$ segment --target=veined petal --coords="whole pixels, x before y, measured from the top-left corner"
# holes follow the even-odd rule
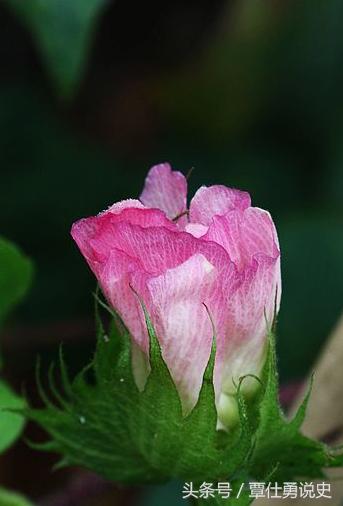
[[[148,352],[148,341],[144,315],[138,300],[132,288],[138,293],[147,304],[149,303],[149,294],[146,288],[146,282],[148,275],[141,269],[141,265],[134,259],[130,257],[120,250],[112,249],[105,262],[98,266],[96,274],[103,293],[110,304],[120,316],[136,342],[145,352]]]
[[[239,270],[251,264],[254,256],[261,254],[274,260],[279,257],[278,241],[275,226],[268,212],[258,208],[250,207],[244,210],[233,210],[222,216],[214,216],[210,225],[207,233],[203,238],[217,243],[222,245],[228,253],[231,259],[236,265]]]
[[[163,163],[155,166],[151,168],[146,178],[144,188],[140,198],[141,202],[147,207],[160,209],[165,212],[168,217],[173,220],[187,210],[187,182],[185,176],[180,172],[176,171],[172,171],[171,166],[167,163]],[[184,226],[187,222],[186,215],[176,220],[179,226]]]
[[[133,202],[140,204],[133,207],[129,207],[128,203],[133,201],[123,201],[110,207],[107,211],[103,212],[96,216],[82,219],[73,224],[71,234],[93,271],[99,262],[103,262],[109,255],[112,249],[117,247],[117,243],[115,233],[115,227],[120,223],[125,223],[139,226],[144,229],[148,227],[165,227],[171,230],[177,230],[176,226],[171,222],[167,218],[163,212],[157,209],[150,209],[144,208],[138,200]]]
[[[212,263],[217,267],[219,271],[227,269],[231,264],[229,257],[225,251],[221,246],[209,241],[204,241],[184,232],[172,230],[162,226],[142,228],[144,227],[125,222],[118,222],[110,228],[110,230],[105,239],[109,236],[111,243],[103,241],[101,245],[95,244],[99,252],[105,254],[111,247],[115,247],[140,262],[143,270],[153,275],[158,275],[181,264],[197,253],[201,253]],[[91,239],[91,246],[93,242]]]
[[[147,305],[150,306],[150,295],[147,289],[146,282],[148,275],[141,268],[139,263],[122,252],[116,249],[112,249],[106,261],[98,266],[96,274],[102,290],[106,298],[122,319],[132,338],[131,350],[133,374],[137,385],[141,391],[144,387],[149,370],[149,362],[148,358],[149,346],[148,336],[144,314],[140,303],[133,289],[137,292]]]
[[[207,232],[203,239],[216,242],[224,247],[237,269],[237,275],[240,280],[235,290],[229,290],[226,305],[227,309],[225,325],[225,333],[222,339],[218,340],[217,351],[217,360],[215,372],[215,384],[217,396],[222,392],[227,393],[234,393],[235,387],[240,377],[246,374],[259,374],[263,365],[265,349],[264,343],[267,332],[267,321],[271,325],[274,316],[275,304],[278,312],[281,292],[280,254],[276,230],[273,222],[268,212],[257,208],[250,207],[244,210],[233,210],[222,216],[214,216]]]
[[[220,390],[226,393],[233,393],[235,389],[234,382],[238,383],[239,377],[247,374],[254,374],[259,375],[264,362],[265,346],[267,332],[273,321],[276,297],[276,310],[278,310],[281,292],[280,273],[280,258],[270,259],[264,256],[258,256],[254,258],[253,265],[245,271],[241,286],[233,293],[228,308],[225,339],[218,345],[217,384],[221,382]]]
[[[135,327],[136,309],[132,315],[128,306],[134,303],[131,291],[127,290],[130,282],[143,299],[149,309],[148,297],[145,296],[144,280],[153,277],[163,275],[169,270],[178,267],[195,255],[201,255],[206,261],[214,266],[220,278],[214,288],[216,295],[208,305],[215,318],[217,328],[221,327],[225,317],[225,301],[229,288],[234,289],[238,282],[234,265],[223,248],[213,242],[198,239],[189,233],[178,231],[175,226],[164,217],[170,227],[163,226],[163,219],[160,226],[144,226],[147,214],[158,222],[160,215],[165,216],[161,211],[145,209],[128,209],[117,215],[104,215],[79,221],[73,227],[72,234],[85,258],[98,279],[104,292],[114,308],[119,310],[125,323],[133,333],[133,337],[140,345],[144,340],[144,349],[147,347],[146,332],[140,330],[141,324]],[[123,220],[124,212],[128,217],[132,212],[131,221],[135,218],[136,223],[131,223]],[[123,287],[117,283],[125,283],[125,292]]]
[[[200,187],[191,200],[189,214],[190,222],[206,225],[210,225],[213,216],[226,214],[229,211],[235,209],[239,209],[243,210],[250,206],[251,202],[249,194],[246,192],[220,185],[215,185],[208,187],[204,186]]]
[[[168,270],[162,275],[152,278],[148,282],[148,289],[150,293],[153,321],[161,346],[163,356],[179,392],[183,405],[184,412],[188,412],[196,403],[199,393],[205,368],[210,354],[212,339],[212,330],[210,320],[203,303],[210,304],[215,294],[215,285],[218,280],[218,270],[201,254],[195,254],[179,266]]]

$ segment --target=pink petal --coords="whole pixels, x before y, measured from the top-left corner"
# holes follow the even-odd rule
[[[214,216],[206,234],[203,239],[219,244],[225,248],[237,268],[236,275],[237,283],[236,288],[232,289],[233,283],[227,285],[226,308],[226,320],[220,327],[225,328],[225,332],[217,342],[217,359],[215,371],[215,387],[218,401],[220,392],[233,393],[235,389],[233,378],[237,385],[238,378],[246,374],[259,374],[263,363],[264,345],[267,331],[266,320],[271,324],[274,314],[275,297],[277,293],[277,309],[278,311],[281,293],[280,257],[276,230],[269,213],[260,209],[250,207],[244,210],[237,209],[230,211],[224,216]]]
[[[116,249],[112,249],[105,262],[99,265],[96,274],[103,293],[111,305],[121,317],[126,326],[137,343],[144,351],[148,352],[148,345],[147,334],[144,315],[136,295],[133,291],[132,286],[148,305],[149,294],[146,288],[146,282],[147,276],[141,268],[139,262]]]
[[[135,199],[128,199],[112,204],[108,209],[101,213],[99,214],[105,214],[108,212],[110,212],[114,214],[120,214],[124,209],[133,208],[144,208],[144,206],[139,200]]]
[[[130,227],[136,227],[141,235],[151,225],[154,229],[166,227],[176,231],[175,225],[170,222],[162,211],[155,209],[147,209],[138,201],[130,201],[117,202],[106,211],[97,216],[80,220],[73,225],[71,234],[98,280],[103,292],[110,303],[121,316],[124,322],[140,346],[147,351],[148,347],[146,328],[144,318],[136,297],[130,287],[130,283],[145,300],[148,295],[145,282],[147,275],[137,254],[128,255],[125,249],[121,249],[118,230],[130,233],[134,231]]]
[[[215,185],[209,187],[203,186],[198,189],[191,202],[189,213],[190,221],[194,223],[200,223],[204,225],[209,225],[213,217],[217,215],[224,215],[229,211],[235,209],[245,209],[250,206],[250,195],[246,192],[234,189],[221,185]]]
[[[238,378],[246,374],[252,374],[259,375],[263,364],[263,359],[265,352],[265,338],[273,320],[275,299],[277,295],[276,307],[278,311],[281,291],[280,272],[280,258],[272,260],[262,256],[254,259],[253,265],[244,272],[245,276],[241,285],[232,295],[229,304],[229,309],[227,315],[225,339],[218,344],[218,357],[216,382],[221,384],[220,390],[227,393],[233,393],[235,389],[233,379],[237,384]]]
[[[214,319],[219,340],[224,334],[224,324],[226,315],[226,298],[228,293],[236,288],[238,282],[235,268],[224,249],[213,242],[198,239],[188,233],[178,231],[158,210],[140,209],[125,209],[120,215],[109,213],[79,221],[73,226],[72,234],[98,280],[106,297],[114,308],[118,311],[136,343],[147,353],[148,339],[142,313],[137,300],[131,290],[130,283],[144,300],[153,319],[159,330],[159,337],[163,343],[167,343],[171,328],[177,333],[166,349],[166,359],[172,373],[185,396],[187,407],[195,402],[199,392],[203,370],[208,358],[208,342],[206,336],[202,337],[202,324],[208,329],[208,316],[201,302],[206,302]],[[193,349],[194,353],[199,353],[200,361],[194,355],[195,363],[190,372],[191,379],[190,388],[186,388],[187,379],[183,379],[180,358],[173,364],[169,359],[175,351],[182,348],[185,342],[194,342],[194,339],[204,339],[204,349],[199,350]],[[169,298],[175,309],[176,301],[184,303],[185,316],[174,320],[174,329],[168,318],[168,336],[164,336],[160,326],[166,324],[163,318],[164,306],[168,305]],[[160,223],[161,226],[144,227],[149,220],[153,223]],[[190,321],[194,323],[191,333],[187,333]],[[212,278],[212,266],[216,276],[216,284]],[[125,216],[136,223],[123,221]],[[172,229],[163,226],[165,220]],[[193,350],[186,345],[188,355]],[[162,285],[166,289],[163,295]],[[174,289],[175,297],[171,297]],[[184,324],[185,331],[181,332]],[[209,291],[211,285],[211,297]]]
[[[104,214],[79,221],[73,225],[72,235],[93,271],[100,281],[105,292],[115,307],[115,300],[112,295],[112,281],[113,275],[116,280],[121,268],[123,277],[126,271],[143,273],[149,276],[157,276],[184,263],[195,254],[201,254],[216,267],[223,279],[222,283],[218,284],[217,289],[219,294],[223,293],[224,285],[235,283],[235,271],[233,265],[224,249],[215,243],[198,239],[188,233],[179,231],[165,216],[161,211],[152,209],[126,209],[117,215],[108,212]],[[122,254],[127,261],[118,263],[119,267],[112,267],[114,255]]]
[[[258,208],[250,207],[242,211],[237,209],[229,212],[223,216],[214,216],[212,222],[204,239],[214,241],[224,247],[228,253],[232,261],[234,261],[239,270],[252,263],[253,257],[260,254],[273,259],[277,258],[279,255],[277,233],[273,222],[268,212]]]
[[[96,273],[102,290],[106,298],[121,318],[129,332],[132,338],[131,351],[133,374],[139,389],[143,390],[149,370],[149,360],[148,362],[149,343],[145,319],[140,302],[132,288],[136,291],[144,301],[146,305],[150,306],[150,295],[146,286],[147,274],[141,270],[140,264],[119,250],[112,249],[105,263],[99,265]]]
[[[201,240],[188,233],[179,231],[176,226],[165,217],[164,213],[156,209],[145,209],[129,208],[124,210],[119,214],[107,212],[98,216],[80,220],[72,226],[72,235],[92,269],[96,274],[99,265],[106,262],[112,250],[117,250],[121,251],[131,258],[136,260],[144,271],[153,275],[158,275],[184,262],[196,253],[201,253],[212,263],[217,267],[219,273],[233,267],[227,254],[223,248],[213,242]]]
[[[144,271],[153,275],[157,275],[162,273],[169,269],[176,267],[196,253],[201,253],[220,270],[226,270],[231,264],[229,257],[223,248],[215,243],[198,239],[188,233],[174,230],[163,226],[153,226],[145,228],[139,225],[123,222],[119,222],[102,229],[101,234],[97,235],[96,239],[91,239],[90,244],[96,253],[96,259],[105,258],[111,248],[116,248],[138,261]]]
[[[185,231],[191,234],[195,237],[199,238],[203,236],[207,233],[208,229],[209,228],[205,226],[198,223],[188,223],[185,228]]]
[[[71,234],[88,262],[93,271],[97,264],[108,257],[112,249],[117,247],[114,229],[119,223],[127,223],[140,226],[143,230],[149,226],[158,227],[165,227],[172,230],[176,230],[176,226],[168,219],[162,211],[155,209],[146,209],[137,201],[133,202],[140,204],[133,207],[127,207],[128,200],[113,205],[110,209],[98,215],[98,216],[82,219],[73,224]]]
[[[209,317],[203,304],[204,302],[210,305],[215,293],[215,286],[218,281],[218,270],[201,254],[195,254],[185,262],[159,276],[149,279],[148,284],[152,302],[152,316],[162,349],[163,356],[174,380],[182,400],[184,411],[188,412],[196,403],[202,383],[203,374],[209,357],[213,334]]]
[[[146,178],[144,188],[140,198],[141,202],[148,207],[161,209],[172,220],[187,210],[187,182],[185,176],[181,173],[177,171],[172,171],[171,167],[168,163],[164,163],[151,168]],[[187,223],[187,219],[184,215],[177,220],[178,225]]]

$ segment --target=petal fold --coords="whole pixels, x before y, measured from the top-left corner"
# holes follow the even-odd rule
[[[139,204],[134,207],[128,207],[128,201],[123,201],[112,206],[106,211],[98,215],[80,220],[73,224],[71,234],[93,271],[95,270],[98,263],[104,261],[109,255],[112,249],[118,248],[118,243],[116,235],[116,229],[120,223],[124,226],[138,226],[142,229],[147,229],[150,227],[164,227],[170,230],[177,230],[176,226],[167,218],[163,212],[157,209],[148,209],[143,207],[139,201],[134,201]]]
[[[203,238],[217,243],[224,247],[228,254],[239,270],[243,269],[251,264],[254,256],[259,255],[263,255],[272,259],[276,259],[279,255],[277,233],[273,222],[268,212],[258,208],[250,207],[242,211],[239,209],[233,210],[221,216],[220,215],[214,216],[206,234]]]
[[[190,208],[189,212],[190,222],[195,223],[199,223],[203,225],[209,225],[213,217],[217,215],[224,215],[229,211],[235,209],[239,209],[243,210],[250,206],[251,202],[249,194],[246,192],[220,185],[215,185],[209,187],[203,186],[198,189],[190,203]]]

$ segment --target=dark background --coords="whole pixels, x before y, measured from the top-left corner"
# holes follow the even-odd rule
[[[190,182],[191,194],[199,185],[220,183],[250,191],[254,205],[270,210],[278,229],[282,251],[283,293],[278,332],[278,348],[282,382],[292,382],[305,377],[341,312],[343,296],[343,30],[343,3],[339,0],[265,0],[148,2],[104,1],[84,51],[84,63],[71,79],[62,59],[74,54],[73,38],[67,34],[76,30],[66,13],[64,22],[56,13],[45,19],[45,43],[66,42],[59,53],[46,53],[39,37],[39,19],[29,14],[31,0],[26,0],[26,14],[21,12],[15,0],[0,4],[0,233],[18,244],[35,262],[35,278],[30,294],[6,327],[3,338],[9,376],[17,386],[24,380],[35,394],[30,372],[37,352],[48,361],[55,353],[61,340],[67,343],[69,364],[75,370],[84,364],[94,345],[92,321],[94,281],[70,237],[69,230],[74,220],[98,212],[117,200],[140,195],[146,172],[152,164],[167,161],[185,173],[194,166]],[[40,490],[22,479],[21,490],[36,495],[48,492],[49,483]]]

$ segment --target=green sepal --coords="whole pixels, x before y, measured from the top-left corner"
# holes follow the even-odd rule
[[[144,389],[136,400],[136,415],[128,418],[132,435],[136,434],[135,440],[139,450],[151,467],[156,470],[156,476],[160,475],[160,479],[167,479],[175,465],[174,457],[179,450],[182,443],[180,429],[182,425],[182,409],[180,399],[168,369],[164,361],[156,334],[147,311],[142,301],[140,300],[145,317],[149,338],[149,357],[150,371]]]

